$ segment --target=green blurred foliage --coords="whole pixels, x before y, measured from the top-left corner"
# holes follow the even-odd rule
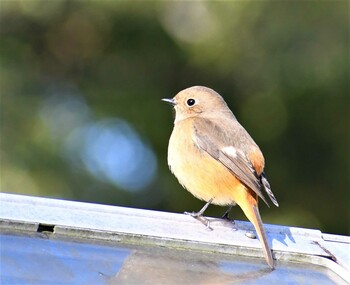
[[[168,170],[166,159],[167,145],[173,122],[172,110],[159,99],[173,96],[181,90],[194,85],[204,85],[214,89],[223,95],[234,113],[260,146],[266,158],[266,170],[273,190],[280,203],[280,208],[260,207],[264,222],[321,229],[322,231],[343,234],[349,234],[349,159],[349,47],[349,1],[225,1],[206,2],[58,1],[10,1],[0,0],[1,150],[1,191],[109,204],[180,212],[198,210],[203,204],[184,190]],[[42,109],[53,88],[58,95],[63,89],[74,93],[88,106],[89,120],[97,122],[109,118],[117,118],[127,121],[157,157],[157,170],[151,181],[136,191],[130,191],[93,175],[78,163],[73,164],[62,155],[65,140],[74,129],[69,120],[60,123],[54,112],[42,116]],[[207,215],[221,215],[225,210],[214,206],[208,209]],[[48,128],[47,119],[60,126],[54,133]],[[233,215],[236,219],[244,218],[240,210],[235,208]],[[66,113],[77,120],[78,112]]]

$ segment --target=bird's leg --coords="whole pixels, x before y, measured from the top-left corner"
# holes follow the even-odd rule
[[[229,216],[231,210],[233,206],[237,205],[235,204],[231,205],[230,205],[228,209],[226,211],[222,217],[222,219],[226,220],[234,224],[235,224],[235,222],[232,218],[232,221]]]
[[[187,215],[189,215],[197,219],[203,223],[209,229],[213,229],[210,226],[210,221],[204,217],[203,216],[203,215],[205,211],[206,210],[213,200],[214,199],[210,199],[204,206],[200,211],[196,212],[183,212]]]
[[[229,209],[227,209],[222,217],[222,219],[224,219],[230,221],[232,220],[229,218],[229,216],[230,212],[233,206],[234,205],[232,205],[227,208]]]
[[[183,212],[186,214],[196,218],[202,216],[203,216],[203,215],[205,211],[211,203],[213,199],[210,199],[201,209],[200,211],[196,212]]]

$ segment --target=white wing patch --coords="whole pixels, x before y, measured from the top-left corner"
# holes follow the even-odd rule
[[[237,152],[236,148],[233,147],[233,146],[230,146],[222,148],[222,150],[223,152],[231,157],[236,158],[237,156]]]

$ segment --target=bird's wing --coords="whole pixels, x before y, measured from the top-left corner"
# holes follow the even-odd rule
[[[269,206],[261,191],[262,183],[251,162],[242,150],[238,149],[233,141],[232,134],[217,124],[207,119],[201,119],[203,118],[194,120],[194,142],[200,149],[206,152],[215,159],[223,164],[232,174],[249,188],[252,190]]]

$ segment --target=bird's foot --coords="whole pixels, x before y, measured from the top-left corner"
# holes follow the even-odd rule
[[[222,216],[222,220],[223,218],[224,220],[229,222],[233,224],[235,224],[235,223],[234,219],[232,219],[230,218],[228,213],[226,213]]]
[[[201,223],[205,225],[208,230],[214,230],[210,227],[210,223],[209,219],[205,218],[201,212],[201,211],[197,212],[184,212],[184,214],[191,216],[196,219],[200,221]]]
[[[189,212],[185,211],[184,214],[189,215],[195,218],[202,217],[203,217],[202,213],[200,211],[198,212]]]
[[[230,206],[227,210],[222,217],[222,219],[223,219],[232,223],[235,224],[235,221],[229,217],[230,211],[232,208],[232,206]]]
[[[212,230],[213,230],[210,226],[210,221],[206,218],[203,215],[208,206],[210,205],[213,200],[213,198],[209,200],[199,212],[183,212],[187,215],[189,215],[193,217],[201,222],[205,225],[207,229]]]

